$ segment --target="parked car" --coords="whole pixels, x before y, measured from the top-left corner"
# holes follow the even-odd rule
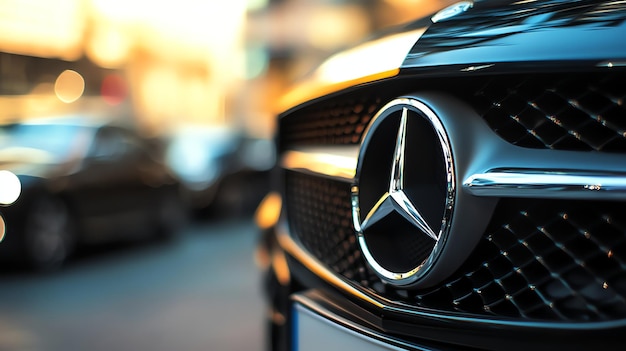
[[[269,348],[276,350],[464,350],[621,349],[626,341],[626,69],[626,3],[617,1],[464,1],[331,58],[290,94],[279,117],[277,187],[256,212],[263,234],[257,257],[263,269],[269,312]]]
[[[275,155],[274,144],[268,140],[249,138],[233,127],[204,125],[184,125],[167,135],[166,162],[180,181],[183,195],[192,211],[201,214],[226,214],[230,212],[244,212],[250,205],[246,202],[253,202],[252,211],[267,192],[268,171],[275,165]]]
[[[0,259],[11,259],[26,262],[39,269],[57,268],[79,246],[139,238],[159,234],[166,236],[173,234],[184,218],[184,210],[179,206],[178,185],[164,164],[154,141],[143,138],[132,128],[83,116],[70,116],[59,118],[40,119],[0,127],[0,168],[11,171],[20,178],[22,189],[19,199],[11,206],[0,209],[6,223],[6,235],[0,246]]]

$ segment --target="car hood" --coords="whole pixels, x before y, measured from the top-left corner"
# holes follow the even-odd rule
[[[472,74],[478,71],[495,74],[514,69],[519,72],[520,68],[555,70],[575,67],[579,69],[608,69],[618,66],[626,66],[626,53],[616,42],[626,35],[626,5],[612,1],[590,1],[552,0],[540,1],[494,0],[488,1],[464,1],[406,25],[389,30],[356,47],[332,56],[298,84],[284,98],[279,105],[280,111],[286,111],[308,101],[348,88],[364,85],[378,80],[391,78],[417,70],[427,70],[430,76],[465,73]]]
[[[615,45],[616,39],[622,38],[626,31],[626,5],[612,1],[582,1],[560,0],[534,1],[510,1],[478,1],[465,11],[447,19],[432,24],[425,32],[410,51],[402,67],[407,68],[429,67],[427,68],[451,66],[455,70],[471,67],[498,70],[501,65],[522,63],[526,65],[536,63],[553,68],[550,63],[561,66],[568,65],[595,67],[605,67],[623,63],[626,59],[625,52],[620,45]],[[459,65],[466,67],[453,67]]]

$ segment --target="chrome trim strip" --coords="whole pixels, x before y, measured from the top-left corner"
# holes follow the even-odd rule
[[[481,174],[475,174],[466,179],[463,184],[464,189],[477,196],[494,197],[557,198],[566,199],[605,200],[626,200],[626,173],[611,173],[576,171],[538,170],[528,169],[493,169]]]
[[[352,87],[394,77],[398,75],[408,53],[429,27],[420,27],[409,31],[392,33],[377,39],[357,45],[351,49],[343,51],[330,57],[315,70],[286,94],[278,103],[279,111],[285,111],[306,102]]]
[[[324,265],[318,261],[297,244],[289,234],[286,223],[283,222],[276,226],[276,232],[279,245],[288,253],[295,258],[309,270],[326,281],[355,297],[372,305],[379,308],[384,308],[383,304],[363,293],[324,267]]]
[[[281,158],[281,166],[286,169],[314,175],[324,176],[348,182],[352,182],[355,176],[358,158],[359,148],[357,144],[353,146],[325,147],[306,148],[286,151]]]

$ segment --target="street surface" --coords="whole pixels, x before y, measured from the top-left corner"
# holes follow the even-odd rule
[[[0,351],[42,351],[183,350],[263,350],[263,307],[258,273],[253,261],[253,251],[257,233],[251,219],[243,218],[191,224],[179,241],[167,243],[148,243],[118,246],[96,251],[73,260],[59,272],[42,275],[11,270],[0,272]]]

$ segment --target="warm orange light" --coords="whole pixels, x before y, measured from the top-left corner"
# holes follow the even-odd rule
[[[4,238],[6,230],[6,226],[4,220],[0,214],[0,241],[1,243]]]
[[[288,285],[290,281],[290,272],[284,252],[281,250],[275,250],[272,255],[272,267],[274,271],[276,277],[279,283],[284,286]]]
[[[279,219],[282,203],[282,199],[280,195],[275,192],[271,192],[264,198],[257,210],[255,214],[255,220],[258,227],[262,229],[269,229],[277,223]]]
[[[350,180],[354,179],[358,156],[358,148],[352,148],[348,147],[342,150],[336,149],[331,152],[321,149],[312,149],[305,152],[297,151],[286,152],[281,161],[284,168],[295,170],[303,170],[314,173]]]
[[[90,59],[99,65],[104,67],[111,68],[121,67],[129,58],[133,43],[132,42],[133,38],[128,31],[124,32],[125,27],[104,19],[99,18],[95,23],[93,30],[89,39],[85,44],[85,50]]]
[[[321,80],[331,83],[337,83],[352,80],[398,69],[401,65],[409,51],[425,30],[424,28],[412,31],[391,36],[359,46],[351,50],[340,53],[332,57],[321,66],[318,75]]]
[[[42,82],[35,85],[35,86],[31,91],[30,93],[34,95],[53,95],[54,93],[54,84],[51,82]]]
[[[85,83],[84,79],[78,72],[71,70],[64,70],[57,78],[54,89],[57,96],[60,100],[66,103],[71,103],[79,99],[83,95],[85,87]]]
[[[57,57],[69,60],[78,59],[82,53],[82,43],[85,31],[85,1],[77,0],[57,0],[53,1],[37,0],[3,0],[0,4],[0,51],[45,57]]]
[[[354,42],[359,39],[364,37],[370,29],[368,24],[367,15],[360,6],[327,7],[321,7],[312,11],[309,16],[308,24],[306,30],[306,36],[310,45],[323,50],[331,50],[336,51],[337,48],[348,43]]]
[[[92,51],[102,57],[111,56],[106,52],[106,48],[118,42],[126,49],[131,45],[147,49],[152,52],[167,57],[183,58],[191,56],[204,56],[212,52],[225,52],[234,45],[245,18],[246,4],[243,0],[220,1],[212,0],[199,1],[195,0],[178,0],[175,7],[171,2],[163,2],[148,0],[92,0],[94,10],[99,22],[105,25],[101,33],[96,33],[98,37],[105,38],[105,42],[94,41]]]
[[[384,2],[390,5],[392,9],[393,16],[388,16],[387,20],[389,25],[401,24],[422,17],[430,15],[446,7],[459,1],[460,0],[384,0]]]
[[[356,47],[333,56],[321,65],[310,78],[294,89],[282,100],[279,107],[283,111],[305,101],[315,98],[353,86],[391,77],[397,75],[404,60],[411,48],[427,28],[421,28],[409,32],[392,35]]]

